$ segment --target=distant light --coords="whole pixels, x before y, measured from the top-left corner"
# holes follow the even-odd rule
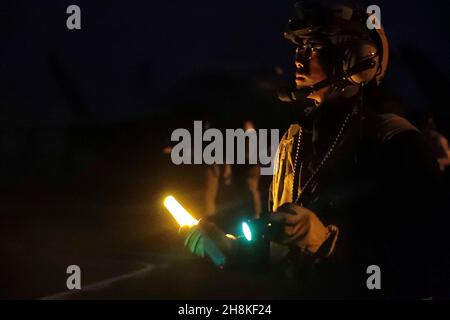
[[[180,227],[187,226],[191,227],[198,224],[199,221],[191,216],[188,211],[186,211],[176,199],[172,196],[167,196],[164,201],[164,205],[172,215],[178,223]]]
[[[251,230],[249,226],[246,222],[243,222],[242,225],[242,229],[244,236],[247,240],[247,241],[251,241],[252,239],[252,234]]]

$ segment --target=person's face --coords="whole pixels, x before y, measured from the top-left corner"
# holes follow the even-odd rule
[[[313,85],[331,76],[331,71],[329,59],[330,59],[327,47],[324,43],[318,40],[308,39],[303,39],[303,45],[296,47],[295,64],[296,69],[295,80],[296,88],[299,89]],[[321,104],[325,99],[325,98],[330,91],[330,87],[327,87],[314,92],[307,97],[315,100],[317,104]]]

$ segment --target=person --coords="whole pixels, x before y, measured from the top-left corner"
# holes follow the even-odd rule
[[[404,118],[393,114],[376,112],[376,108],[370,107],[370,96],[374,95],[387,69],[388,53],[387,38],[382,28],[370,30],[366,27],[367,14],[349,6],[324,7],[316,3],[302,1],[295,4],[293,17],[284,36],[295,45],[295,86],[280,97],[293,102],[300,114],[281,139],[275,161],[275,169],[270,192],[270,208],[273,216],[284,223],[284,234],[273,249],[287,248],[284,258],[291,266],[300,297],[311,298],[424,298],[446,295],[448,275],[448,244],[442,224],[444,216],[448,211],[446,204],[446,191],[440,178],[439,168],[422,134]],[[374,288],[370,284],[370,271],[374,266],[380,270],[380,283]]]
[[[429,144],[439,164],[441,171],[445,174],[446,168],[450,166],[450,147],[447,138],[439,132],[438,132],[435,124],[432,117],[428,117],[426,125],[423,132],[428,141]]]
[[[387,70],[389,51],[388,41],[383,28],[367,29],[368,15],[363,11],[347,6],[326,7],[314,2],[300,1],[294,5],[294,12],[284,36],[295,46],[295,85],[280,93],[280,98],[291,103],[298,112],[291,125],[280,141],[275,160],[269,205],[271,219],[282,226],[282,231],[271,243],[271,253],[274,265],[294,288],[289,288],[296,298],[318,299],[377,298],[409,298],[420,299],[449,297],[449,248],[446,233],[445,215],[449,212],[447,202],[448,196],[440,174],[439,167],[421,132],[405,119],[392,113],[379,113],[374,103],[378,88]]]
[[[230,232],[235,232],[234,228],[240,221],[251,218],[259,218],[262,212],[262,205],[259,182],[260,180],[260,167],[256,164],[248,164],[249,160],[249,151],[248,140],[246,140],[246,151],[245,160],[246,164],[233,165],[229,164],[216,164],[207,166],[205,174],[205,185],[204,192],[205,214],[210,220],[220,224],[220,226]],[[242,123],[242,128],[245,132],[256,129],[252,121],[247,120]]]

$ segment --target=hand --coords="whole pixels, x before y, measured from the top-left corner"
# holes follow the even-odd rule
[[[180,233],[184,238],[184,246],[193,254],[199,257],[203,257],[206,255],[209,247],[209,254],[213,254],[214,250],[211,250],[211,244],[218,248],[222,254],[227,255],[232,251],[234,240],[226,236],[224,232],[217,227],[216,224],[202,220],[200,220],[198,225],[190,227],[184,227],[180,228]]]
[[[196,226],[189,227],[184,227],[180,228],[179,232],[184,239],[184,247],[191,253],[199,257],[205,257],[204,234],[197,224]]]
[[[277,241],[285,245],[300,247],[301,251],[313,256],[320,258],[327,257],[331,254],[334,249],[339,231],[337,227],[332,225],[325,227],[314,212],[308,209],[292,203],[287,203],[280,207],[272,216],[273,221],[279,222],[284,224],[284,233],[281,239]]]

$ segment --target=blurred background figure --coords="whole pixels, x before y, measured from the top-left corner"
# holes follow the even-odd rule
[[[437,160],[439,164],[441,171],[445,172],[447,167],[450,166],[450,149],[448,141],[446,137],[437,131],[437,128],[432,117],[429,117],[423,132]]]
[[[260,216],[262,211],[262,203],[259,185],[260,177],[260,165],[248,164],[249,160],[249,149],[248,140],[246,140],[246,147],[245,164],[217,164],[206,167],[205,190],[205,212],[207,216],[217,215],[211,219],[220,221],[224,228],[228,229],[238,225],[237,220],[241,220],[247,218],[256,218]],[[256,130],[252,121],[247,120],[242,124],[243,131]]]

